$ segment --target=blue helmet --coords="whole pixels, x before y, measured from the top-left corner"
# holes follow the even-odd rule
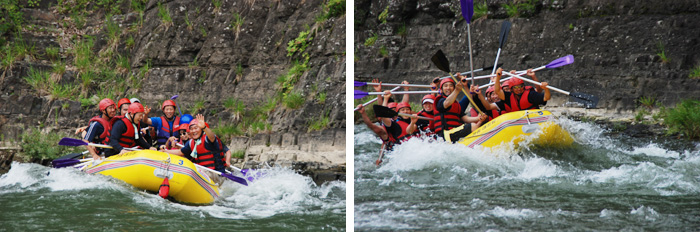
[[[189,114],[185,114],[180,117],[180,123],[182,124],[186,123],[190,123],[190,121],[194,118]]]

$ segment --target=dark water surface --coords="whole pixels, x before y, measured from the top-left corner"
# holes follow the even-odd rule
[[[52,169],[35,164],[13,163],[9,172],[0,176],[0,231],[156,231],[341,231],[345,231],[345,182],[330,182],[318,187],[309,177],[299,175],[288,169],[272,169],[266,177],[253,183],[247,187],[233,183],[227,183],[220,189],[221,197],[211,206],[189,206],[167,201],[155,195],[138,190],[123,182],[106,176],[85,174],[74,169]]]
[[[516,151],[512,148],[489,151],[470,149],[465,146],[419,140],[411,140],[385,156],[384,164],[379,168],[374,165],[381,143],[364,125],[355,126],[355,191],[354,225],[356,231],[393,230],[435,230],[439,231],[486,230],[524,230],[528,231],[561,230],[589,231],[593,230],[636,231],[644,230],[679,231],[697,231],[700,226],[700,152],[696,143],[663,139],[637,139],[608,133],[596,125],[561,119],[560,124],[574,136],[576,142],[572,147],[559,149],[532,147]]]

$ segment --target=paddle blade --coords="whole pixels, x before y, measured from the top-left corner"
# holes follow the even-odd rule
[[[180,95],[175,95],[173,96],[169,99],[173,100],[177,99],[179,96]]]
[[[364,97],[368,96],[368,93],[363,91],[358,90],[354,90],[354,99],[360,99]]]
[[[364,82],[354,81],[354,86],[357,87],[365,86],[367,85],[366,82]]]
[[[451,72],[449,66],[450,66],[449,62],[444,53],[440,50],[438,50],[432,57],[431,59],[433,63],[437,66],[437,68],[448,73],[450,73]]]
[[[562,57],[555,60],[546,65],[546,68],[551,69],[551,68],[555,68],[571,64],[574,62],[574,58],[573,55],[569,55]]]
[[[463,18],[467,21],[468,24],[470,24],[474,13],[473,4],[473,0],[460,0],[461,9]]]
[[[169,182],[169,178],[166,176],[164,179],[164,180],[160,186],[159,189],[158,195],[164,199],[168,197],[170,188]]]
[[[75,165],[79,163],[82,163],[77,159],[57,159],[52,161],[52,167],[57,168],[69,167]]]
[[[499,48],[503,48],[507,40],[508,35],[511,27],[511,23],[507,20],[503,22],[499,39]]]
[[[599,100],[600,99],[596,96],[592,95],[583,93],[571,92],[569,95],[573,101],[583,104],[587,109],[591,109],[596,108]]]
[[[398,114],[398,113],[394,111],[387,107],[380,105],[373,105],[373,109],[376,117],[391,118],[399,115]]]
[[[221,177],[222,176],[228,179],[246,186],[248,186],[248,184],[246,180],[244,178],[238,177],[228,173],[221,173]]]
[[[84,146],[89,144],[79,139],[68,138],[66,137],[64,138],[63,138],[59,141],[59,145],[66,146]]]

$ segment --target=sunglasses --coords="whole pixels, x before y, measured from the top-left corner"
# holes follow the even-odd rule
[[[524,88],[524,85],[518,85],[511,87],[512,90],[516,90],[519,89]]]

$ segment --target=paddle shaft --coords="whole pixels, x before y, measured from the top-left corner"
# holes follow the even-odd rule
[[[394,92],[390,92],[393,94],[423,94],[438,93],[438,91],[398,91]],[[383,92],[368,92],[365,94],[370,95],[382,95],[385,93]]]
[[[431,121],[435,119],[431,118],[425,117],[420,116],[416,116],[416,118],[426,120],[431,120]],[[399,115],[409,117],[414,117],[414,116],[410,114],[400,113],[396,113]]]
[[[459,73],[462,75],[465,75],[474,73],[475,72],[479,72],[484,70],[484,68],[480,68],[472,71]],[[444,77],[440,77],[440,80],[448,78],[450,78],[450,76],[442,76]],[[497,68],[497,66],[493,66],[496,68]]]
[[[463,88],[462,87],[462,91],[468,99],[473,106],[475,106],[475,107],[480,114],[484,114],[483,113],[479,107],[476,107],[476,105],[471,97],[471,95]],[[458,83],[458,80],[450,73],[451,78],[456,82],[454,83]]]
[[[380,86],[378,85],[391,87],[395,86],[402,87],[416,87],[425,88],[429,88],[432,86],[428,85],[409,84],[400,84],[382,83],[377,83],[365,82],[365,85],[369,85]]]
[[[524,77],[517,75],[505,72],[503,73],[509,75],[512,77],[514,77],[530,83],[538,85],[541,85],[541,83]],[[565,91],[552,86],[547,86],[547,88],[564,94],[569,95],[570,95],[570,92]]]
[[[363,107],[368,105],[378,100],[380,98],[378,97],[376,98],[375,98],[363,104]],[[392,92],[399,89],[401,87],[397,87],[391,90],[389,91],[393,91]],[[358,107],[353,110],[355,111],[359,110],[359,107]]]
[[[471,78],[471,85],[474,85],[474,78],[472,53],[471,38],[470,27],[470,23],[467,23],[468,35],[468,39],[469,55],[470,61],[469,59],[471,74],[470,72]]]

